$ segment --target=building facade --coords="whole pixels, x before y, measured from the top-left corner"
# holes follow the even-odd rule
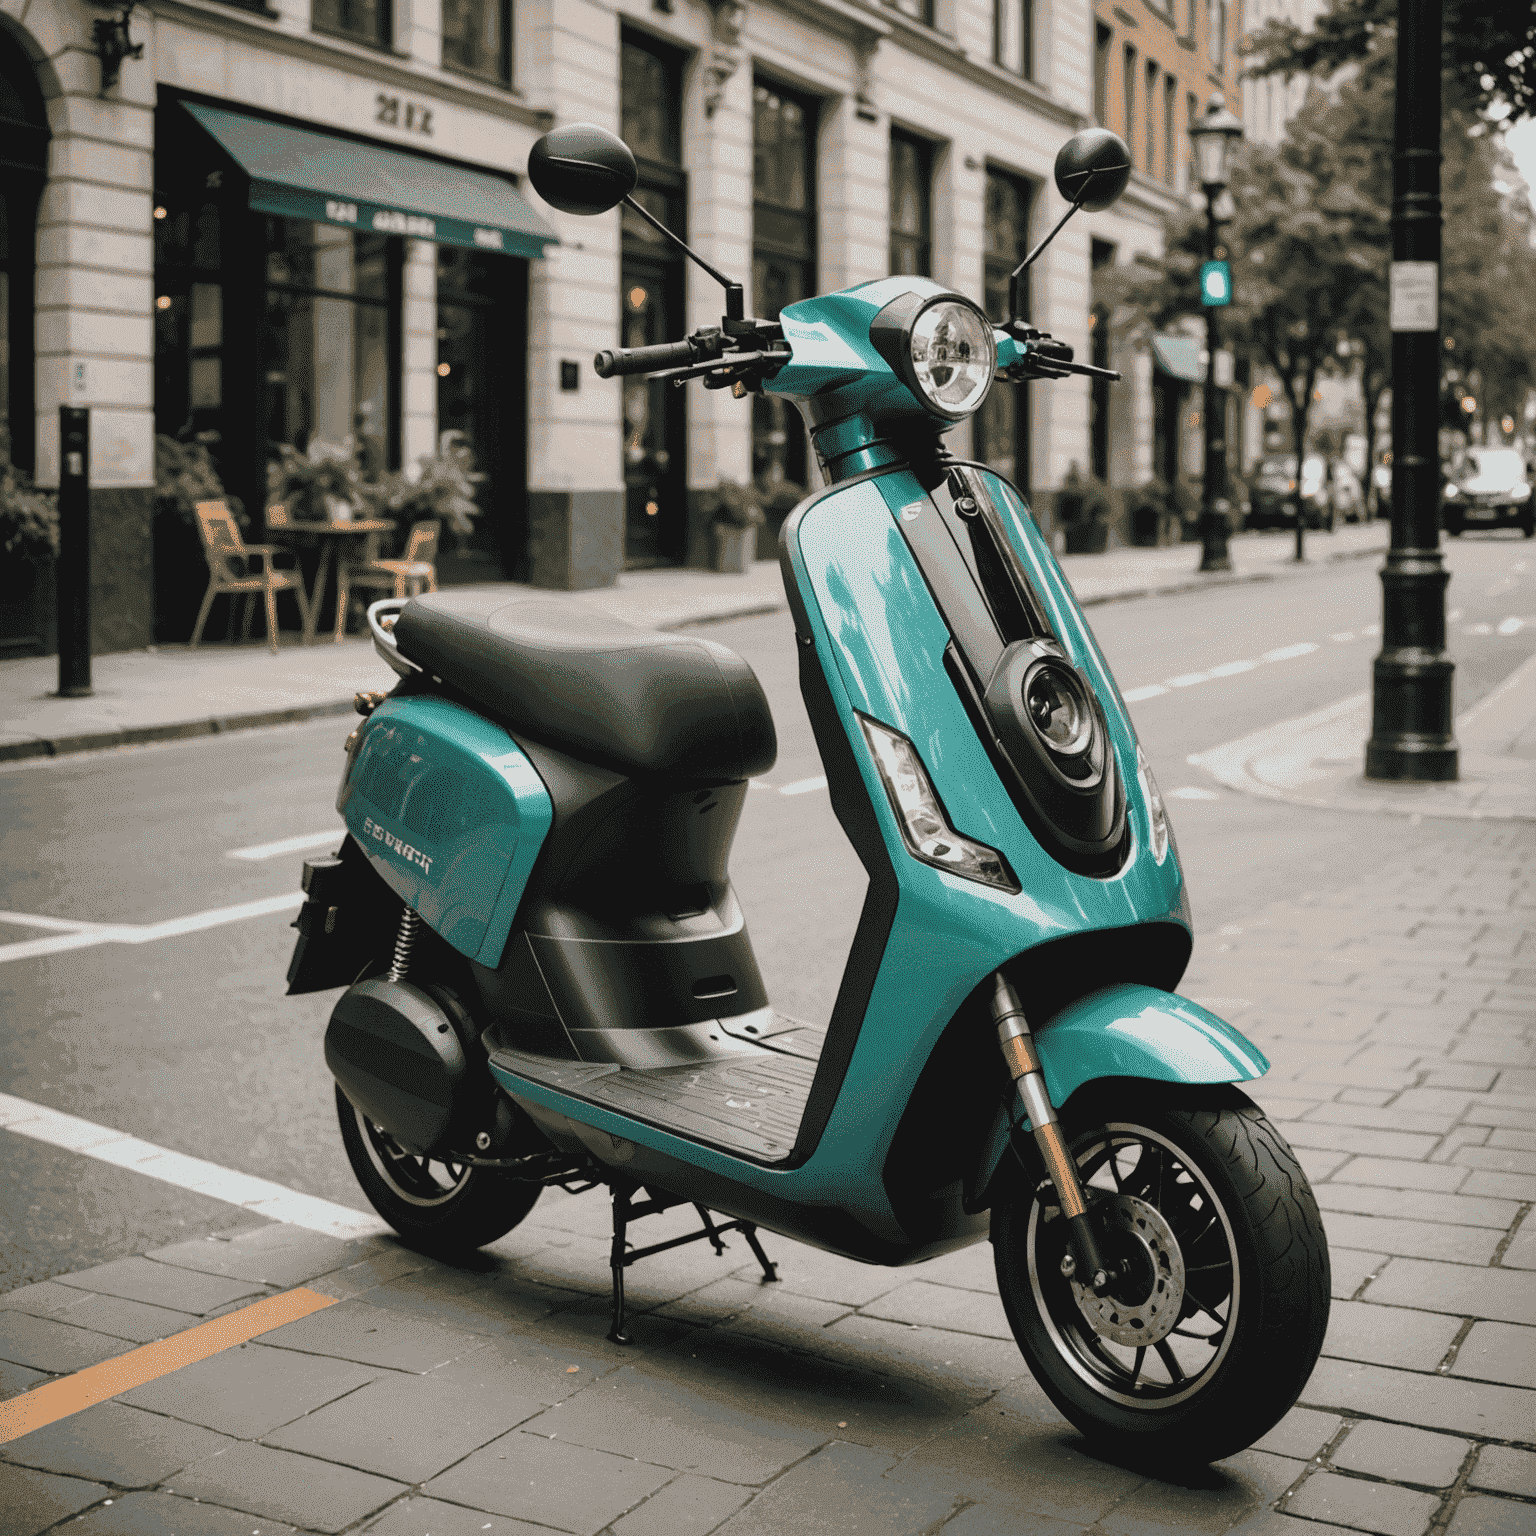
[[[1008,271],[1065,210],[1050,175],[1059,144],[1098,115],[1136,146],[1137,170],[1122,208],[1073,221],[1032,270],[1025,298],[1032,319],[1090,357],[1104,354],[1090,327],[1092,266],[1155,246],[1160,215],[1181,187],[1188,97],[1226,80],[1231,58],[1210,53],[1211,9],[1200,0],[1194,41],[1147,4],[1137,15],[1078,0],[174,0],[130,15],[131,56],[105,88],[95,23],[113,13],[79,0],[0,0],[0,193],[6,212],[7,415],[15,463],[56,485],[59,405],[91,406],[96,649],[124,649],[180,636],[154,516],[157,442],[204,441],[261,536],[270,464],[283,448],[344,447],[371,472],[412,466],[448,429],[464,433],[484,474],[480,519],[462,569],[571,589],[607,585],[625,565],[709,562],[709,496],[724,481],[810,487],[817,479],[798,421],[773,402],[594,376],[594,351],[674,337],[720,317],[720,289],[627,211],[583,221],[544,206],[524,183],[530,145],[553,124],[588,120],[622,133],[638,155],[641,203],[747,288],[749,309],[766,317],[798,298],[903,271],[932,275],[1004,313]],[[1115,481],[1145,477],[1155,434],[1151,370],[1142,363],[1105,408],[1080,380],[1002,391],[950,441],[1012,475],[1047,509],[1071,466],[1094,467],[1102,439]],[[1157,81],[1156,124],[1143,117],[1144,61],[1159,60]],[[1116,64],[1102,84],[1094,37],[1108,25]],[[1119,51],[1134,34],[1139,64],[1126,78]]]

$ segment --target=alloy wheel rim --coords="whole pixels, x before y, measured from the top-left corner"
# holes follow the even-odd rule
[[[400,1146],[388,1132],[377,1126],[354,1106],[358,1125],[369,1160],[395,1197],[412,1206],[430,1208],[446,1204],[461,1192],[473,1171],[470,1164],[430,1158],[409,1152]]]

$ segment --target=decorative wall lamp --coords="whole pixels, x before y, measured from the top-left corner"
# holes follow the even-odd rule
[[[93,26],[93,36],[96,52],[101,62],[101,92],[103,96],[118,83],[123,60],[142,58],[144,43],[133,44],[129,32],[129,23],[136,0],[127,0],[127,4],[110,17],[95,19]]]

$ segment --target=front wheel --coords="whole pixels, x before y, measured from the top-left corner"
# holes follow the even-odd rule
[[[407,1243],[423,1253],[455,1254],[483,1246],[506,1234],[527,1216],[542,1190],[541,1184],[517,1179],[504,1170],[413,1155],[351,1103],[338,1084],[335,1098],[343,1143],[355,1175],[372,1206]]]
[[[1231,1087],[1180,1089],[1137,1081],[1100,1090],[1063,1120],[1085,1189],[1098,1217],[1101,1245],[1118,1274],[1110,1294],[1100,1297],[1062,1272],[1068,1249],[1066,1226],[1049,1179],[1020,1179],[993,1210],[993,1236],[1000,1294],[1013,1332],[1033,1374],[1061,1412],[1085,1434],[1137,1459],[1210,1462],[1235,1453],[1261,1437],[1290,1409],[1312,1371],[1323,1342],[1329,1313],[1330,1263],[1316,1200],[1290,1148],[1251,1100]]]

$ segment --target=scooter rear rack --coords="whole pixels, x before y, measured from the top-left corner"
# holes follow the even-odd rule
[[[725,1252],[724,1233],[740,1231],[763,1270],[763,1283],[777,1281],[776,1266],[769,1260],[757,1237],[755,1223],[744,1220],[717,1222],[702,1204],[650,1193],[647,1199],[637,1202],[632,1198],[642,1186],[634,1183],[613,1181],[610,1185],[612,1195],[613,1233],[611,1254],[612,1294],[612,1323],[606,1338],[617,1344],[626,1345],[633,1341],[624,1330],[625,1316],[624,1270],[639,1260],[691,1242],[708,1239],[718,1256]],[[629,1222],[692,1202],[703,1224],[700,1230],[638,1249],[630,1249],[626,1243]]]

